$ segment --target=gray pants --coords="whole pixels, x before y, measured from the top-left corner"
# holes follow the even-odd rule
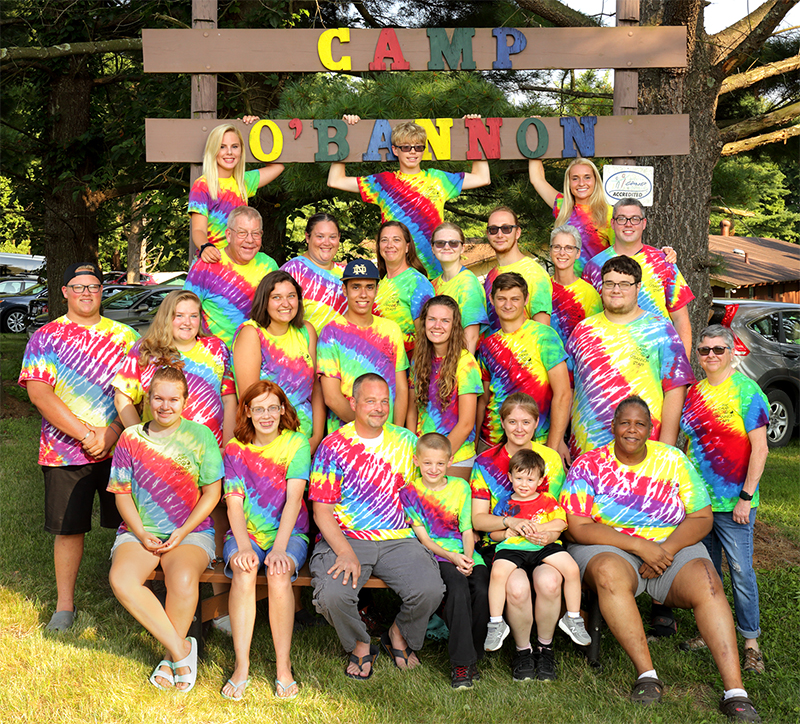
[[[400,632],[412,650],[422,649],[429,618],[441,602],[445,590],[435,558],[415,537],[398,540],[378,541],[348,540],[360,562],[361,572],[355,590],[350,582],[343,586],[341,572],[335,581],[327,572],[335,563],[336,555],[324,539],[317,544],[309,564],[314,588],[313,600],[316,610],[333,625],[345,650],[351,653],[358,642],[370,643],[370,636],[358,612],[358,593],[371,575],[377,576],[401,597],[402,605],[395,622]]]

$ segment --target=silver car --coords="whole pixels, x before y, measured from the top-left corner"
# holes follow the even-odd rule
[[[710,323],[718,323],[731,329],[735,338],[734,354],[738,362],[738,369],[757,382],[769,400],[770,414],[767,436],[770,447],[781,447],[789,444],[800,413],[800,304],[794,304],[756,300],[728,299],[714,299]]]

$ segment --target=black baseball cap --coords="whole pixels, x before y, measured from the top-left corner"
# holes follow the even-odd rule
[[[95,276],[102,285],[103,280],[103,276],[98,266],[90,262],[81,262],[69,266],[65,271],[63,277],[63,286],[67,286],[72,280],[79,276],[86,275]],[[91,267],[91,271],[85,269],[78,271],[79,268],[88,266]]]
[[[343,273],[342,278],[342,282],[353,279],[369,279],[380,280],[380,275],[376,266],[372,261],[364,259],[354,259],[347,264]]]

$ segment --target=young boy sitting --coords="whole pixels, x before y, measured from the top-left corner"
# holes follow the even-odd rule
[[[581,580],[578,565],[563,548],[560,541],[542,546],[531,542],[528,537],[544,531],[562,531],[567,528],[565,511],[548,492],[536,492],[545,471],[545,463],[541,456],[532,450],[523,449],[513,455],[509,464],[509,477],[514,491],[502,516],[530,521],[518,526],[514,526],[490,533],[493,540],[501,541],[497,547],[492,565],[489,589],[489,604],[490,618],[484,647],[488,651],[499,650],[510,629],[502,617],[505,602],[506,581],[516,568],[521,568],[529,574],[539,565],[552,565],[564,577],[564,594],[567,612],[559,621],[559,627],[578,645],[589,645],[590,639],[580,613]],[[539,654],[552,658],[552,640],[543,641],[539,638]]]
[[[471,520],[471,492],[468,483],[460,478],[446,476],[446,470],[452,463],[452,451],[449,439],[438,433],[427,433],[418,439],[414,461],[422,475],[400,491],[400,498],[412,528],[420,542],[432,552],[437,560],[446,590],[443,606],[443,617],[449,629],[449,653],[451,665],[451,684],[454,689],[470,689],[477,676],[477,660],[483,656],[482,643],[485,637],[488,615],[488,569],[480,555],[474,552],[474,537]]]
[[[399,162],[399,171],[387,171],[363,177],[346,176],[344,162],[331,162],[327,183],[329,187],[339,190],[360,193],[364,202],[378,205],[381,211],[381,221],[401,221],[410,230],[417,252],[431,279],[442,273],[441,265],[433,254],[430,242],[433,232],[444,220],[444,203],[458,196],[463,191],[490,184],[490,172],[487,160],[474,161],[470,173],[450,173],[435,169],[421,169],[420,163],[427,144],[427,134],[422,126],[410,121],[400,123],[393,129],[391,137],[392,150]],[[356,115],[346,115],[342,118],[351,126],[361,119]]]

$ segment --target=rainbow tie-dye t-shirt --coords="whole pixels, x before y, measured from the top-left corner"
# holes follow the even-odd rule
[[[502,513],[505,516],[529,520],[538,525],[542,525],[555,520],[563,520],[566,524],[566,513],[555,497],[543,491],[535,499],[522,501],[509,498]],[[534,551],[541,550],[544,546],[530,541],[522,536],[514,536],[498,543],[496,550],[502,550],[506,549]],[[561,539],[554,542],[562,546]]]
[[[653,424],[651,439],[658,439],[661,427],[661,415],[664,393],[676,387],[692,384],[695,379],[680,338],[670,322],[645,311],[638,319],[626,324],[617,324],[610,321],[601,313],[587,319],[577,325],[565,349],[572,363],[574,391],[571,421],[570,451],[573,460],[579,455],[612,441],[611,423],[616,406],[626,397],[638,394],[649,406]]]
[[[613,212],[613,206],[607,206],[607,218],[605,226],[598,228],[593,221],[589,206],[576,204],[567,223],[575,227],[581,236],[582,244],[580,256],[575,262],[574,267],[575,274],[580,277],[586,264],[595,256],[614,243],[615,236],[611,223]],[[558,193],[553,208],[553,215],[557,218],[563,205],[564,197],[562,193]]]
[[[437,432],[448,437],[458,422],[459,414],[459,396],[469,394],[482,395],[483,387],[480,370],[476,361],[472,354],[463,348],[458,364],[456,373],[457,385],[448,404],[444,407],[439,399],[438,387],[442,358],[433,358],[428,393],[428,403],[425,409],[418,410],[417,425],[417,434],[421,435],[431,432]],[[453,455],[453,462],[457,463],[475,456],[475,430],[473,426],[464,444]]]
[[[342,318],[329,323],[323,331],[317,346],[317,371],[319,375],[340,380],[342,394],[346,397],[351,397],[354,381],[362,375],[371,372],[380,375],[389,386],[391,404],[389,418],[393,419],[394,401],[396,397],[396,374],[408,368],[408,360],[404,349],[402,332],[396,323],[373,315],[370,327],[361,327]],[[343,424],[333,411],[328,410],[327,433],[333,432]]]
[[[731,512],[735,507],[746,478],[751,452],[751,443],[747,433],[769,424],[769,403],[756,382],[735,370],[732,375],[719,385],[712,385],[705,379],[692,386],[687,395],[681,419],[681,430],[687,438],[687,455],[698,470],[707,487],[714,512]],[[758,507],[760,499],[760,486],[754,494],[750,507]]]
[[[217,199],[212,199],[205,176],[200,176],[190,189],[188,209],[189,213],[198,213],[207,217],[208,235],[208,241],[221,249],[228,245],[225,233],[230,212],[236,207],[247,205],[247,200],[241,193],[237,184],[233,177],[219,179],[220,190]],[[257,191],[260,179],[260,170],[245,171],[244,179],[247,197],[253,197]]]
[[[445,487],[435,490],[427,488],[421,477],[418,476],[400,491],[400,499],[411,526],[417,526],[423,528],[433,542],[448,552],[464,553],[462,533],[472,529],[471,512],[471,498],[469,484],[461,478],[447,476]],[[473,561],[478,565],[486,565],[479,553],[473,553]],[[434,554],[438,561],[445,561],[444,557]]]
[[[413,351],[415,339],[415,320],[419,317],[422,307],[426,301],[435,295],[434,288],[428,279],[415,269],[409,268],[393,278],[385,277],[380,280],[373,307],[373,313],[378,316],[393,321],[398,324],[402,332],[406,351],[410,356]]]
[[[100,427],[106,427],[117,418],[112,381],[130,349],[138,337],[136,332],[128,326],[104,317],[97,324],[86,326],[73,322],[65,315],[45,325],[32,336],[26,346],[18,382],[24,388],[29,381],[42,382],[51,386],[59,399],[85,424]],[[91,464],[99,461],[85,453],[79,441],[62,432],[43,417],[38,462],[41,466],[56,467]]]
[[[234,438],[227,445],[224,452],[224,498],[239,497],[243,499],[243,507],[249,537],[263,550],[269,550],[274,543],[280,524],[287,497],[287,480],[297,479],[307,481],[310,475],[310,449],[308,439],[302,434],[284,428],[275,440],[263,447],[252,444],[245,444]],[[292,533],[308,541],[309,517],[305,501],[301,499],[301,506]],[[234,536],[229,529],[226,540]]]
[[[598,293],[591,285],[582,279],[578,279],[566,286],[560,284],[553,279],[553,311],[551,319],[551,325],[565,345],[576,325],[584,319],[603,311],[602,302]]]
[[[201,496],[201,487],[221,480],[224,472],[221,454],[213,434],[205,425],[182,419],[177,428],[170,435],[156,438],[145,432],[145,423],[127,428],[122,434],[114,453],[109,483],[107,489],[110,493],[131,495],[137,511],[147,532],[164,540],[186,522]],[[210,515],[194,528],[192,532],[213,531],[213,522]],[[129,530],[124,521],[118,530],[118,534]]]
[[[212,431],[219,446],[223,444],[223,396],[235,394],[230,351],[217,336],[198,337],[192,349],[187,352],[179,352],[188,386],[188,399],[182,414],[184,418],[205,425]],[[113,386],[129,397],[135,405],[142,403],[147,396],[153,376],[159,367],[152,363],[143,368],[139,366],[139,353],[142,342],[137,342],[128,354],[113,381]],[[143,404],[142,421],[146,422],[153,419],[149,404]]]
[[[347,311],[347,303],[341,279],[343,266],[336,263],[331,270],[323,269],[304,256],[299,256],[286,262],[280,269],[291,275],[301,286],[303,298],[304,320],[312,324],[319,335],[329,322],[342,316]]]
[[[502,273],[516,272],[524,278],[528,286],[529,301],[525,308],[527,318],[531,318],[540,311],[549,315],[552,314],[552,284],[550,278],[544,268],[536,261],[529,257],[525,257],[520,260],[511,264],[492,268],[485,277],[484,286],[490,332],[495,332],[501,329],[500,323],[495,311],[491,298],[491,290],[495,279]]]
[[[559,500],[567,513],[590,518],[596,522],[613,527],[616,531],[663,544],[685,517],[710,505],[709,497],[700,475],[685,455],[675,447],[651,440],[647,444],[646,459],[637,465],[629,466],[621,463],[614,454],[615,442],[588,452],[573,462]]]
[[[461,314],[462,326],[465,328],[471,325],[484,325],[488,323],[488,316],[484,292],[476,275],[466,267],[462,267],[458,274],[449,281],[445,281],[441,275],[434,278],[432,284],[436,295],[448,295],[457,302]]]
[[[234,263],[223,249],[220,262],[211,264],[198,260],[189,270],[183,289],[194,292],[201,300],[203,321],[209,332],[218,337],[231,348],[236,330],[249,318],[256,289],[264,276],[278,268],[274,260],[265,254],[259,252],[251,261],[243,265]]]
[[[444,220],[444,204],[461,193],[464,173],[450,173],[434,169],[426,169],[414,174],[388,171],[356,179],[363,202],[379,205],[382,221],[400,221],[408,227],[414,241],[417,253],[430,277],[440,274],[442,270],[439,262],[433,254],[430,242],[433,232]]]
[[[311,398],[316,377],[313,360],[309,350],[309,331],[304,327],[300,329],[290,324],[287,331],[283,336],[274,336],[253,320],[247,320],[240,329],[249,326],[256,330],[260,342],[261,354],[260,379],[272,381],[281,388],[298,414],[301,432],[309,439],[313,433],[313,422]],[[239,396],[243,394],[244,390],[238,390]]]
[[[691,290],[676,265],[666,262],[664,252],[653,247],[644,245],[632,258],[640,265],[642,272],[642,280],[638,296],[638,305],[647,312],[669,319],[669,314],[682,308],[695,298]],[[602,286],[601,270],[606,261],[620,255],[611,246],[590,260],[583,272],[583,278],[599,292]]]
[[[313,502],[334,505],[333,514],[346,537],[367,540],[387,540],[408,538],[414,535],[406,521],[399,495],[400,491],[416,474],[413,458],[417,438],[410,430],[386,423],[379,438],[364,440],[357,435],[354,423],[348,423],[322,441],[315,454],[310,479],[309,500]]]
[[[562,342],[552,328],[533,320],[526,320],[517,331],[510,333],[499,331],[483,339],[477,350],[477,360],[481,370],[483,379],[489,386],[489,398],[480,431],[481,439],[492,445],[499,442],[503,436],[500,418],[500,408],[507,397],[516,392],[523,392],[533,397],[539,408],[540,416],[535,439],[539,441],[546,440],[549,430],[552,393],[548,372],[567,358]]]

